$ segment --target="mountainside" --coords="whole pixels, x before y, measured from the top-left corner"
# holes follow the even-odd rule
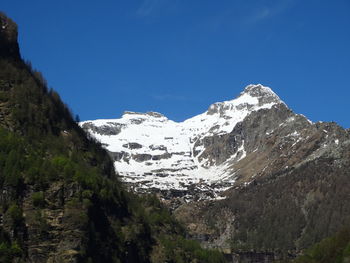
[[[347,138],[347,134],[343,129],[334,127],[329,124],[313,124],[303,116],[293,113],[279,98],[271,89],[260,85],[249,85],[236,99],[214,104],[204,113],[179,123],[169,120],[159,113],[150,112],[146,113],[125,112],[121,119],[86,121],[80,123],[81,127],[103,144],[113,158],[116,170],[127,184],[132,186],[136,191],[178,190],[176,195],[186,195],[187,199],[195,195],[201,198],[221,198],[220,193],[228,189],[243,183],[247,184],[258,177],[295,166],[316,158],[320,156],[330,149],[337,148]]]
[[[21,59],[17,39],[17,24],[0,12],[0,262],[225,262],[220,252],[202,249],[197,242],[185,239],[186,233],[183,228],[160,203],[156,197],[148,195],[137,196],[126,192],[114,170],[113,163],[106,151],[94,140],[88,137],[73,119],[69,110],[56,92],[48,88],[42,75]]]
[[[144,113],[125,112],[121,119],[87,121],[80,123],[81,127],[103,144],[114,160],[114,165],[124,182],[136,191],[160,192],[163,199],[169,200],[177,218],[185,223],[189,231],[205,245],[230,250],[284,251],[294,254],[332,234],[348,222],[350,214],[350,201],[348,193],[350,170],[350,132],[334,123],[313,123],[302,115],[296,114],[285,105],[270,89],[260,85],[248,85],[236,99],[214,104],[204,113],[179,123],[170,120],[158,113]]]
[[[174,189],[187,194],[189,189],[215,197],[217,193],[225,190],[232,185],[236,178],[233,174],[235,169],[231,166],[246,157],[247,151],[250,147],[241,136],[236,138],[234,143],[228,146],[214,146],[248,116],[255,112],[266,110],[272,111],[280,109],[287,112],[288,110],[283,102],[268,88],[261,85],[250,85],[234,100],[214,104],[209,107],[208,111],[204,113],[179,123],[169,120],[164,116],[158,113],[152,112],[145,113],[125,112],[121,119],[86,121],[79,124],[106,147],[113,157],[116,170],[122,176],[124,181],[130,184],[137,190],[154,189],[165,190]]]

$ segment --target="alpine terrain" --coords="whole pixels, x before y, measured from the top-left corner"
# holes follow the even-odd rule
[[[49,88],[42,74],[22,59],[17,39],[17,24],[0,11],[0,262],[73,262],[222,263],[228,260],[235,262],[269,262],[287,260],[303,254],[296,262],[349,262],[350,258],[350,132],[334,123],[312,122],[302,115],[294,113],[270,88],[260,85],[249,85],[233,100],[213,104],[202,114],[181,122],[174,122],[159,113],[151,112],[145,113],[127,112],[119,119],[75,122],[67,105],[62,102],[58,93]]]
[[[249,85],[236,99],[214,104],[204,113],[179,123],[170,120],[160,113],[152,112],[145,113],[125,112],[121,119],[86,121],[80,123],[81,127],[103,144],[113,157],[116,170],[128,184],[138,191],[150,189],[167,190],[175,190],[190,199],[194,193],[199,193],[199,198],[219,198],[220,193],[232,186],[242,172],[238,173],[236,165],[249,154],[257,151],[259,145],[252,141],[256,138],[245,138],[240,131],[233,134],[231,132],[238,129],[243,121],[257,111],[262,115],[271,115],[271,123],[277,114],[281,121],[288,115],[293,116],[286,106],[272,90],[261,85]],[[274,128],[272,122],[271,125],[266,124],[261,132],[268,133]],[[230,144],[226,145],[224,138],[231,133]]]
[[[121,175],[123,182],[136,192],[156,192],[172,208],[178,219],[185,223],[192,236],[202,241],[203,245],[222,248],[226,251],[244,251],[254,249],[275,257],[289,255],[293,257],[305,248],[334,233],[347,223],[350,216],[349,182],[350,170],[350,133],[335,123],[312,122],[302,115],[295,113],[269,88],[259,84],[247,86],[234,100],[215,103],[210,106],[206,112],[181,122],[174,122],[159,113],[151,112],[145,113],[125,112],[120,119],[105,119],[81,122],[80,126],[103,145],[113,159],[116,171]]]

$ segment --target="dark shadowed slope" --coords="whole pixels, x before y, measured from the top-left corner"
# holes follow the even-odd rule
[[[0,17],[0,243],[0,262],[7,262],[186,262],[196,260],[202,262],[223,262],[221,255],[214,251],[202,250],[197,243],[184,239],[185,233],[183,229],[162,206],[155,197],[149,196],[138,197],[127,193],[121,185],[114,171],[113,164],[106,152],[93,140],[89,139],[74,121],[68,108],[55,91],[49,90],[42,75],[21,59],[17,41],[17,25],[1,12]]]

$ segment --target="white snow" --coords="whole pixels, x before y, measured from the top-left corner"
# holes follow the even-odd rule
[[[306,117],[306,116],[302,114],[298,114],[298,115],[303,117],[307,120],[309,124],[313,124],[313,122]]]
[[[295,131],[290,135],[294,137],[299,137],[300,136],[299,132]]]
[[[232,176],[227,178],[228,174],[232,175],[234,171],[229,172],[228,161],[218,166],[212,165],[207,167],[206,164],[209,160],[197,158],[205,151],[202,141],[204,137],[223,134],[231,132],[237,124],[250,114],[261,109],[269,109],[275,105],[283,102],[269,88],[258,85],[249,85],[236,99],[212,104],[206,112],[181,122],[175,122],[158,113],[145,113],[125,112],[120,119],[103,119],[80,122],[81,126],[88,123],[98,127],[120,127],[121,131],[116,135],[102,135],[90,129],[89,133],[104,145],[110,152],[123,153],[126,158],[115,162],[115,169],[122,177],[125,182],[140,182],[146,187],[154,187],[160,189],[184,189],[185,185],[202,182],[208,184],[221,181],[234,182]],[[264,96],[271,98],[269,103],[262,103],[259,96],[256,96],[249,91],[255,87],[259,87]],[[243,140],[242,144],[232,158],[237,162],[245,158],[246,154]],[[147,161],[138,161],[131,157],[146,154],[154,157]],[[143,147],[134,149],[123,146],[128,143],[138,143]],[[156,156],[167,155],[169,157],[160,159]]]

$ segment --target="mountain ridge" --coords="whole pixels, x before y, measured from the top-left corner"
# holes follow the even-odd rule
[[[251,85],[235,99],[241,102],[236,104],[234,100],[211,104],[208,111],[179,123],[191,128],[184,137],[188,147],[186,151],[170,151],[172,145],[185,129],[176,132],[176,128],[170,129],[168,133],[153,133],[146,129],[147,120],[127,119],[135,122],[124,122],[123,118],[110,121],[85,122],[80,125],[92,136],[102,143],[114,160],[115,167],[125,184],[135,191],[157,193],[173,211],[177,218],[185,224],[192,237],[201,241],[203,246],[218,247],[226,251],[246,251],[252,249],[263,252],[296,255],[305,248],[332,234],[346,224],[350,214],[350,202],[346,201],[346,192],[350,154],[350,133],[335,123],[321,122],[312,122],[303,115],[294,113],[277,95],[260,85]],[[115,134],[104,135],[104,130],[114,125],[118,130]],[[131,130],[132,125],[145,137],[139,137]],[[123,138],[123,131],[130,136]],[[164,117],[160,117],[165,122],[169,121]],[[157,122],[148,124],[163,125]],[[146,143],[153,138],[152,143]]]
[[[171,188],[182,191],[192,187],[195,183],[201,188],[205,188],[204,192],[208,191],[210,184],[217,183],[227,177],[224,166],[219,166],[213,170],[210,158],[205,157],[205,141],[210,137],[228,134],[241,122],[248,116],[254,112],[275,107],[281,107],[285,111],[289,111],[286,105],[271,89],[260,84],[252,84],[247,86],[235,99],[211,104],[206,112],[180,122],[175,122],[160,113],[137,113],[128,111],[124,113],[120,119],[106,119],[91,121],[84,121],[80,123],[81,127],[86,130],[89,134],[102,143],[111,154],[115,161],[115,167],[117,171],[128,182],[137,181],[135,188],[150,182],[149,188],[156,188],[163,190]],[[236,155],[233,159],[237,162],[245,157],[244,143],[240,141],[234,151]],[[227,189],[229,182],[224,182],[221,187],[217,187],[218,191],[214,191],[208,194],[219,198],[218,193]],[[228,160],[227,156],[217,161],[219,165]],[[129,172],[128,167],[133,167]],[[145,178],[140,176],[141,172]]]
[[[266,101],[266,99],[275,100],[276,103],[282,103],[286,105],[272,89],[259,83],[257,84],[250,84],[244,87],[243,91],[233,99],[219,102],[217,102],[210,104],[206,111],[202,113],[196,115],[185,119],[186,120],[179,121],[175,121],[170,119],[162,113],[160,112],[154,111],[138,112],[130,110],[126,110],[122,113],[122,117],[125,114],[130,114],[134,115],[138,114],[143,115],[152,115],[161,117],[165,117],[165,118],[174,122],[179,123],[185,122],[191,119],[196,116],[210,112],[211,108],[215,108],[215,105],[220,105],[234,101],[244,94],[248,94],[253,96],[254,97],[260,97],[261,99],[265,98]],[[108,118],[110,119],[94,119],[97,120],[117,120],[113,118]],[[81,123],[89,122],[95,120],[83,120],[85,121],[81,121]]]

